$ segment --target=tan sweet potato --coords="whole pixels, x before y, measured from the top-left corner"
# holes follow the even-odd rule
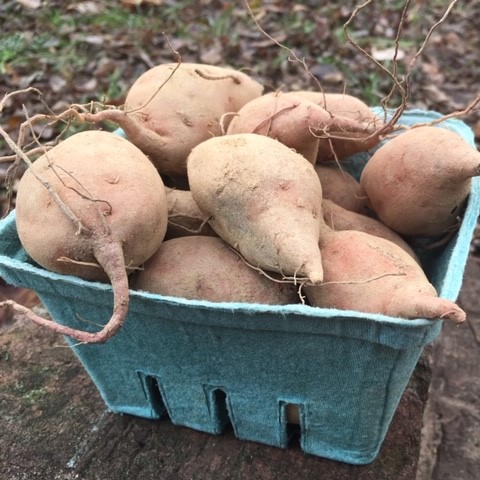
[[[373,148],[379,144],[382,136],[377,133],[384,124],[383,119],[372,111],[368,105],[358,98],[354,96],[345,94],[302,90],[289,92],[289,94],[302,97],[318,105],[335,117],[351,119],[353,121],[368,126],[368,130],[369,134],[365,136],[365,132],[347,131],[343,138],[333,138],[329,141],[322,139],[319,144],[318,153],[318,162],[326,161],[334,159],[341,160],[360,152],[364,152]]]
[[[321,215],[321,185],[312,165],[302,156],[281,143],[269,137],[250,133],[211,138],[194,148],[188,159],[188,174],[191,192],[200,209],[210,218],[209,223],[218,235],[242,254],[249,263],[266,270],[276,271],[284,275],[307,279],[313,283],[321,282],[323,277],[318,239]]]
[[[312,306],[380,314],[408,319],[422,318],[431,319],[448,319],[461,324],[465,319],[465,312],[453,302],[438,297],[436,290],[428,280],[418,263],[400,247],[388,240],[363,232],[350,230],[334,231],[324,228],[320,239],[324,270],[324,282],[320,285],[304,287],[307,298]]]
[[[139,77],[129,89],[123,110],[117,109],[106,110],[93,114],[83,114],[84,121],[92,122],[113,121],[123,129],[129,140],[137,146],[146,154],[162,174],[177,176],[186,175],[186,158],[194,146],[210,137],[222,134],[221,121],[227,127],[231,116],[224,114],[237,112],[244,104],[262,94],[263,86],[245,74],[230,68],[192,63],[168,63],[151,68]]]
[[[332,114],[353,119],[359,121],[368,123],[379,124],[380,119],[367,104],[357,97],[343,93],[338,93],[300,90],[290,92],[307,99],[312,102],[317,104]]]
[[[217,236],[208,223],[208,216],[203,213],[198,206],[189,190],[182,190],[166,187],[168,210],[168,225],[165,239],[169,239],[192,235],[200,235]]]
[[[246,133],[254,133],[271,137],[277,140],[301,154],[311,163],[315,164],[319,155],[319,146],[325,141],[328,145],[329,138],[368,137],[373,131],[369,125],[349,118],[329,114],[326,110],[314,103],[304,98],[291,93],[274,92],[263,95],[252,100],[243,106],[233,118],[227,130],[227,134]]]
[[[322,186],[323,198],[331,200],[337,204],[348,210],[359,213],[366,213],[366,199],[363,195],[359,182],[350,174],[346,171],[342,169],[336,164],[325,164],[319,163],[315,165],[315,170],[321,182]]]
[[[360,183],[369,205],[375,212],[383,223],[403,235],[410,236],[431,237],[442,236],[457,228],[462,215],[462,211],[471,188],[471,178],[480,174],[480,153],[469,145],[465,140],[456,133],[445,128],[429,126],[423,126],[405,131],[380,147],[368,161],[361,175]]]
[[[161,177],[146,156],[130,142],[112,133],[97,131],[86,131],[69,137],[35,161],[20,180],[16,200],[16,222],[19,238],[25,250],[32,259],[44,268],[58,273],[75,275],[90,280],[110,281],[113,288],[114,304],[112,317],[102,330],[96,333],[79,331],[42,318],[20,306],[7,303],[34,321],[83,342],[93,343],[104,342],[120,328],[126,316],[129,302],[127,271],[137,267],[154,254],[163,240],[166,231],[168,214],[165,189]]]
[[[170,296],[219,302],[241,302],[280,305],[299,302],[298,290],[293,284],[276,282],[270,279],[248,266],[232,248],[218,237],[204,236],[200,235],[171,239],[163,242],[158,251],[144,264],[144,268],[135,275],[131,284],[134,289]]]
[[[322,204],[324,222],[334,231],[347,230],[351,230],[362,231],[369,234],[384,238],[398,245],[408,253],[419,263],[418,257],[411,247],[401,236],[378,220],[374,218],[348,210],[330,200],[324,198]]]

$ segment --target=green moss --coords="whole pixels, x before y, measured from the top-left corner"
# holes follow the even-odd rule
[[[47,396],[48,393],[46,389],[42,388],[38,389],[34,389],[30,390],[22,395],[22,399],[32,404],[38,402]]]

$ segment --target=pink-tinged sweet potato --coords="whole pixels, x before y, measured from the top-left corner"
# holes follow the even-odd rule
[[[352,230],[361,231],[376,236],[384,238],[396,244],[402,248],[414,258],[419,263],[417,255],[411,247],[401,236],[378,220],[374,218],[348,210],[330,200],[324,198],[322,204],[323,214],[323,218],[325,222],[331,229],[336,231],[345,230]]]
[[[227,130],[227,134],[246,133],[254,133],[267,136],[277,140],[301,154],[311,163],[315,164],[319,155],[319,146],[324,143],[329,145],[329,140],[336,138],[366,138],[374,132],[370,125],[345,117],[332,115],[318,105],[300,96],[290,93],[275,92],[262,95],[252,100],[243,106],[233,118]],[[320,160],[332,159],[331,155],[322,157]]]
[[[304,287],[305,295],[312,306],[359,311],[409,319],[421,318],[430,319],[448,319],[459,324],[465,320],[466,314],[460,307],[450,300],[439,298],[434,287],[428,280],[420,266],[410,255],[397,245],[385,239],[364,232],[348,230],[335,232],[325,227],[320,239],[324,270],[324,282],[320,285]]]
[[[472,147],[458,134],[445,128],[430,126],[422,126],[405,131],[380,147],[367,162],[360,179],[360,183],[368,203],[382,222],[402,235],[414,237],[432,237],[443,236],[457,229],[467,197],[470,191],[472,177],[480,175],[480,153]]]
[[[362,133],[359,135],[355,133],[346,138],[333,138],[328,141],[322,139],[319,144],[318,157],[318,162],[334,159],[341,160],[360,152],[367,151],[377,146],[381,139],[380,130],[384,125],[383,118],[372,111],[370,107],[357,97],[341,93],[334,93],[302,90],[289,92],[290,94],[304,98],[318,105],[326,110],[332,116],[343,118],[347,118],[364,125],[368,126],[369,136]]]
[[[361,122],[370,123],[377,125],[381,123],[380,119],[365,102],[354,96],[343,93],[337,93],[301,90],[291,92],[292,94],[300,96],[312,102],[317,104],[332,114],[353,119]]]
[[[315,165],[315,170],[321,182],[322,186],[323,198],[331,200],[337,204],[348,210],[359,213],[366,213],[366,199],[363,195],[359,182],[350,174],[346,171],[342,169],[336,164],[323,164],[319,163]]]
[[[224,115],[237,112],[244,104],[263,93],[263,86],[246,74],[230,68],[192,63],[167,63],[151,68],[139,77],[128,91],[123,110],[117,109],[104,110],[95,114],[83,114],[84,121],[93,122],[113,121],[123,129],[128,139],[143,151],[155,165],[160,173],[172,176],[181,176],[186,174],[186,158],[194,146],[212,136],[222,135],[221,123],[227,128],[231,115]]]
[[[118,331],[125,319],[129,302],[127,270],[135,269],[156,252],[166,233],[168,211],[165,189],[161,177],[146,156],[130,142],[112,133],[97,131],[87,131],[69,137],[35,161],[20,180],[16,200],[16,222],[19,238],[25,250],[32,259],[44,268],[58,273],[74,275],[90,280],[110,281],[113,289],[114,303],[112,318],[100,331],[93,333],[73,329],[40,317],[31,311],[11,302],[4,302],[37,323],[46,326],[81,342],[94,343],[104,342]]]
[[[163,242],[158,251],[144,264],[144,268],[133,276],[131,286],[135,289],[170,296],[219,302],[240,302],[266,304],[284,304],[299,303],[297,288],[291,283],[282,283],[274,281],[248,266],[232,248],[218,237],[198,235],[171,239]]]
[[[208,216],[203,213],[198,206],[189,190],[182,190],[166,187],[168,210],[168,225],[165,239],[169,239],[193,235],[200,235],[217,236],[208,223]]]
[[[312,283],[320,283],[323,277],[321,257],[318,245],[321,213],[321,185],[312,165],[302,156],[281,143],[269,137],[250,133],[210,138],[194,148],[188,159],[187,167],[191,192],[200,209],[210,218],[209,223],[218,235],[242,254],[249,263],[266,270],[275,271],[287,276],[306,279]]]

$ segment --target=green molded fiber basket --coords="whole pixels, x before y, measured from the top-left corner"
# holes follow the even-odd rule
[[[433,341],[441,331],[442,320],[408,320],[358,312],[315,308],[304,305],[274,306],[196,301],[131,291],[131,303],[128,317],[120,332],[103,345],[79,345],[67,340],[91,377],[110,410],[155,419],[167,412],[173,423],[218,435],[230,421],[238,438],[281,447],[288,446],[286,404],[299,405],[301,434],[299,443],[304,452],[353,464],[367,464],[376,457],[400,399],[425,345]],[[83,329],[99,330],[81,318],[99,324],[110,318],[112,306],[112,291],[108,285],[48,272],[29,259],[18,240],[14,212],[0,222],[0,276],[10,284],[35,290],[53,318],[60,323]],[[443,250],[425,259],[428,274],[441,296],[453,300],[457,299],[480,206],[480,184],[475,179],[461,228],[455,237]],[[442,125],[456,130],[473,145],[473,135],[463,122],[452,120]],[[426,121],[438,114],[412,111],[401,117],[404,123]]]

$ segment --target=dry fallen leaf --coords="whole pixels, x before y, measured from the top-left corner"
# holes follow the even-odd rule
[[[78,79],[74,84],[75,89],[77,92],[86,93],[90,93],[95,91],[97,87],[98,83],[97,79],[93,77],[92,78],[82,79]]]
[[[57,93],[62,91],[67,85],[68,83],[65,78],[59,75],[51,75],[48,80],[48,83],[53,92]]]
[[[223,52],[221,41],[216,38],[212,43],[212,44],[209,48],[201,52],[200,57],[201,62],[213,65],[217,65],[221,63],[224,59]]]
[[[86,1],[82,2],[76,2],[68,7],[69,10],[74,10],[82,14],[93,14],[91,15],[98,14],[101,10],[101,5],[99,5],[99,2],[91,1]]]
[[[436,85],[430,84],[432,85],[425,85],[422,90],[432,104],[439,105],[443,104],[447,105],[451,105],[451,100],[449,96]]]
[[[380,62],[384,61],[393,60],[395,53],[395,48],[378,49],[373,46],[371,51],[373,58]],[[405,52],[399,48],[396,54],[396,60],[402,60],[405,56]]]
[[[157,5],[161,5],[163,2],[163,0],[122,0],[121,3],[126,6],[138,6],[144,4]]]
[[[40,8],[42,4],[42,0],[16,0],[17,2],[18,3],[23,6],[30,9],[36,9]]]

